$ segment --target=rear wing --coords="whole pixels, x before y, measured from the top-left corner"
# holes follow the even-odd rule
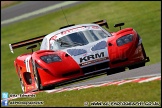
[[[106,26],[104,27],[109,28],[108,24],[106,20],[99,20],[101,21],[91,22],[97,24],[101,26]],[[76,25],[74,24],[70,24],[72,25],[68,25],[58,28],[61,29],[68,27]]]
[[[10,44],[9,45],[10,50],[13,54],[14,53],[13,50],[14,49],[18,48],[29,45],[36,43],[42,42],[43,38],[47,35],[42,35],[44,36],[41,36],[29,39],[22,41]]]
[[[99,20],[101,21],[92,22],[101,26],[104,26],[109,29],[109,28],[108,24],[106,20]]]

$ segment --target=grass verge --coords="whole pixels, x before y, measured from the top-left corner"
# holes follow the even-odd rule
[[[83,107],[86,101],[87,102],[90,104],[87,106],[93,106],[97,105],[100,106],[100,104],[99,103],[114,102],[114,104],[108,106],[117,106],[123,102],[132,102],[136,103],[137,106],[142,106],[146,105],[149,106],[153,105],[156,106],[157,105],[161,106],[161,81],[151,81],[153,82],[139,83],[130,83],[118,86],[114,85],[102,87],[97,87],[85,89],[69,91],[62,92],[58,93],[54,93],[48,94],[44,92],[40,93],[36,95],[36,98],[21,98],[13,100],[11,101],[42,101],[45,103],[42,105],[33,105],[33,106],[37,106],[41,107],[45,106],[50,107]],[[21,106],[21,105],[11,105],[12,106]],[[27,106],[26,105],[22,105],[23,106]],[[32,106],[31,105],[28,105],[28,106]],[[96,102],[95,104],[93,103]]]

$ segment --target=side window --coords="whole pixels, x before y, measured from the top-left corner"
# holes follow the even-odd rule
[[[108,35],[102,31],[98,31],[99,37],[100,35],[103,39],[104,38],[108,37]]]

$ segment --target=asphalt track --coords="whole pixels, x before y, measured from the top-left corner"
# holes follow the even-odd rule
[[[54,8],[50,10],[47,12],[43,12],[39,14],[32,15],[28,17],[17,20],[2,24],[2,22],[3,22],[10,19],[14,18],[18,16],[21,16],[26,13],[32,13],[34,11],[41,10],[42,8],[45,9],[45,7],[53,6],[57,4],[57,5],[64,2],[65,1],[26,1],[14,6],[1,10],[1,27],[20,21],[36,17],[52,12],[56,11],[57,10],[61,8]],[[69,85],[65,85],[64,87],[73,87],[83,85],[98,83],[106,81],[109,81],[118,80],[132,78],[142,76],[160,75],[161,75],[161,62],[156,64],[155,64],[139,68],[131,70],[129,70],[122,72],[109,75],[108,76],[105,74],[98,77],[92,78],[85,80],[80,81]],[[82,1],[62,6],[65,8],[66,7],[68,7],[78,3],[82,3],[80,2]]]
[[[98,77],[93,77],[89,79],[85,80],[80,80],[82,81],[77,82],[67,85],[60,86],[60,87],[58,85],[58,88],[64,87],[73,87],[86,85],[90,84],[105,83],[103,82],[114,81],[128,79],[136,78],[141,77],[155,76],[160,75],[161,77],[161,62],[155,64],[142,67],[130,70],[125,70],[127,71],[111,74],[109,75],[103,74]]]
[[[77,4],[85,2],[86,1],[25,1],[21,3],[7,8],[1,10],[1,27],[14,23],[16,23],[16,22],[25,20],[40,16],[53,12],[54,12],[61,9],[62,6],[63,10],[65,8],[67,8]]]

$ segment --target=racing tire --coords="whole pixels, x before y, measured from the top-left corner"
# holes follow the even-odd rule
[[[36,86],[38,91],[43,89],[43,88],[40,82],[41,82],[40,79],[38,71],[37,73],[37,68],[34,72],[34,77]]]
[[[122,67],[118,68],[114,68],[107,71],[107,75],[109,75],[121,72],[125,71],[125,67]]]
[[[22,79],[22,76],[21,76],[19,68],[18,69],[18,74],[20,82],[20,85],[23,93],[25,93],[25,88],[24,83]]]
[[[129,70],[141,67],[145,66],[145,63],[142,63],[134,65],[128,67],[129,69]]]
[[[48,86],[47,86],[42,89],[47,90],[55,89],[55,85],[50,85]]]

